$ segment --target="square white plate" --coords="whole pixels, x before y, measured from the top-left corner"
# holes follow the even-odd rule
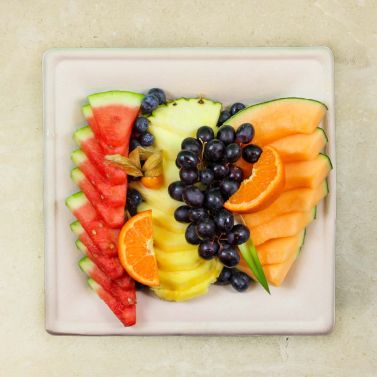
[[[87,287],[86,278],[76,265],[81,256],[76,249],[69,225],[74,219],[64,204],[65,198],[77,190],[70,178],[70,152],[76,148],[72,138],[73,130],[85,124],[80,109],[88,94],[113,89],[120,89],[143,92],[152,87],[162,87],[173,97],[202,95],[228,104],[238,101],[248,104],[289,96],[313,98],[326,103],[329,109],[323,125],[329,138],[327,150],[335,167],[335,141],[333,59],[331,51],[324,47],[310,48],[171,49],[53,49],[44,54],[44,87],[45,189],[44,194],[45,216],[45,270],[46,330],[55,334],[79,334],[94,335],[117,334],[306,334],[321,334],[331,331],[334,321],[335,214],[336,210],[335,168],[329,176],[330,194],[318,208],[317,218],[308,229],[304,248],[282,287],[273,289],[270,297],[258,285],[241,295],[229,288],[212,286],[208,295],[188,302],[180,303],[165,302],[146,294],[138,294],[137,325],[131,328],[124,328],[100,299]]]

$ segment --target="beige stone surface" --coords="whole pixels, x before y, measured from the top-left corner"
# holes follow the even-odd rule
[[[131,376],[305,376],[355,376],[372,377],[377,375],[376,230],[377,148],[377,2],[373,0],[342,1],[328,0],[305,1],[281,0],[248,1],[120,0],[104,1],[0,0],[0,190],[1,194],[0,221],[0,377]],[[338,180],[337,260],[336,295],[336,329],[330,336],[311,337],[58,337],[49,335],[44,331],[42,175],[42,106],[41,59],[43,51],[52,47],[148,47],[211,46],[303,46],[327,44],[335,53]]]

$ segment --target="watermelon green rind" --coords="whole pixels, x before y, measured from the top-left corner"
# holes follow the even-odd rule
[[[90,258],[85,256],[81,259],[80,260],[78,264],[81,270],[88,275],[90,275],[91,271],[95,268],[95,264],[89,259]]]
[[[82,106],[82,112],[85,118],[89,118],[93,116],[92,106],[91,108],[90,104],[85,104],[87,105]]]
[[[66,205],[72,212],[75,211],[84,205],[88,203],[88,200],[83,192],[77,192],[66,199]]]
[[[81,180],[85,179],[85,176],[79,168],[75,168],[71,170],[71,177],[74,183],[78,185],[79,185]]]
[[[94,134],[92,130],[89,126],[86,126],[79,129],[74,132],[73,137],[76,143],[80,146],[82,142],[86,142],[85,141],[94,137]]]
[[[101,286],[91,278],[90,277],[87,281],[88,284],[90,288],[91,288],[97,293],[101,288]]]
[[[85,231],[80,222],[78,220],[76,221],[75,221],[70,224],[70,228],[73,233],[78,237],[84,233]]]
[[[140,105],[144,96],[144,95],[137,93],[126,91],[110,91],[106,92],[98,93],[87,96],[91,107],[103,107],[103,106],[119,104],[119,105],[132,106],[136,107]]]
[[[82,253],[86,255],[87,253],[87,248],[84,244],[83,241],[82,243],[79,239],[75,241],[75,244],[78,250],[82,252]]]
[[[71,159],[76,166],[79,166],[88,160],[87,156],[85,154],[81,149],[77,149],[71,153]]]

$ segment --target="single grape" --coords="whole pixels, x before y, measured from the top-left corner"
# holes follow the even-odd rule
[[[201,143],[196,139],[192,137],[188,137],[183,140],[181,144],[181,149],[190,151],[195,154],[198,155],[201,153],[202,149],[202,143]]]
[[[143,134],[148,130],[149,124],[149,120],[146,118],[141,116],[137,118],[135,122],[134,129],[135,130],[141,134]]]
[[[207,126],[202,126],[197,130],[196,137],[203,142],[208,142],[213,139],[214,139],[214,133],[213,129]]]
[[[180,181],[175,181],[170,184],[168,188],[168,192],[171,198],[172,198],[178,201],[183,201],[182,194],[183,194],[183,190],[187,187]]]
[[[190,222],[189,218],[190,212],[190,207],[186,206],[187,205],[182,205],[175,210],[174,215],[176,221],[184,223],[188,223]]]
[[[209,216],[207,210],[203,208],[192,208],[190,211],[189,216],[189,220],[192,222],[196,223],[203,220],[208,218]]]
[[[220,126],[230,118],[231,116],[230,112],[227,110],[225,110],[221,112],[218,120],[217,126]]]
[[[196,229],[197,233],[200,238],[204,240],[211,239],[215,236],[216,227],[214,221],[208,218],[201,221],[197,223]]]
[[[219,250],[218,255],[220,262],[224,264],[224,266],[231,268],[234,267],[239,264],[240,260],[240,256],[235,248],[230,246],[231,247],[222,248]]]
[[[199,159],[197,155],[192,152],[187,150],[183,150],[178,153],[176,161],[177,166],[186,168],[196,168],[197,164],[199,163]]]
[[[228,178],[224,178],[220,183],[220,189],[223,195],[228,198],[234,194],[238,189],[240,185],[241,184],[237,182]]]
[[[241,103],[235,103],[231,106],[230,111],[231,116],[235,115],[238,112],[244,109],[245,107],[245,105]]]
[[[212,240],[208,240],[201,242],[198,249],[199,256],[204,259],[207,260],[213,259],[216,255],[219,249],[219,247],[218,243]]]
[[[238,224],[234,225],[231,231],[227,235],[227,242],[232,245],[239,245],[244,243],[248,240],[250,236],[250,232],[248,228],[245,225],[241,224]]]
[[[166,96],[163,90],[159,88],[153,88],[148,91],[148,94],[153,95],[157,98],[160,105],[164,103],[166,103]]]
[[[217,285],[226,285],[230,284],[230,280],[232,275],[232,269],[225,267],[222,270],[215,283]]]
[[[216,188],[215,188],[208,190],[205,200],[205,207],[210,210],[210,211],[215,212],[219,210],[223,207],[224,203],[224,200],[221,193],[220,189]]]
[[[225,147],[224,143],[222,141],[215,139],[208,141],[205,146],[204,151],[204,158],[208,161],[210,161],[215,162],[220,160],[224,157]]]
[[[217,163],[213,165],[212,168],[214,175],[215,179],[222,179],[226,177],[229,173],[229,167],[226,165],[218,163]]]
[[[248,144],[250,145],[245,146],[242,151],[242,156],[244,160],[250,163],[256,163],[259,159],[262,153],[262,149],[258,146],[253,144]]]
[[[214,177],[214,172],[210,169],[208,168],[206,168],[199,172],[200,180],[200,182],[204,184],[205,185],[209,185],[214,181],[215,175]]]
[[[242,182],[243,178],[243,172],[241,168],[237,166],[233,165],[229,167],[229,171],[228,178],[237,182]]]
[[[139,145],[140,147],[140,142],[136,139],[132,138],[130,142],[129,148],[130,150],[131,151],[138,147]]]
[[[254,132],[254,127],[249,123],[244,123],[243,125],[242,123],[238,129],[237,128],[235,142],[242,144],[248,144],[253,139],[255,131]]]
[[[146,132],[140,136],[140,144],[145,147],[150,146],[152,145],[154,141],[154,137],[151,133],[147,132]]]
[[[231,231],[234,225],[234,215],[229,211],[223,208],[218,212],[214,218],[215,223],[217,228],[221,233],[225,233],[226,234]]]
[[[205,197],[202,191],[198,188],[194,186],[187,186],[183,191],[182,197],[184,202],[188,205],[192,207],[196,207],[197,208],[202,207],[204,200]]]
[[[143,200],[141,193],[137,190],[133,188],[129,188],[127,191],[127,202],[129,202],[135,204],[137,207]]]
[[[181,181],[186,184],[193,184],[198,181],[198,170],[195,168],[181,168],[179,174]]]
[[[225,156],[227,161],[231,163],[233,163],[235,162],[240,158],[242,153],[242,149],[239,144],[234,143],[230,143],[232,144],[227,145],[225,152]]]
[[[196,232],[196,227],[194,224],[190,224],[186,229],[185,234],[185,238],[188,243],[195,245],[199,245],[201,241]]]
[[[230,278],[230,282],[233,288],[239,292],[241,292],[246,291],[249,286],[251,282],[251,278],[246,274],[238,270],[234,270]]]
[[[221,141],[226,145],[233,143],[235,139],[235,131],[233,127],[227,125],[220,127],[220,128],[217,133],[217,139]]]
[[[159,105],[159,100],[155,95],[149,94],[143,98],[141,105],[141,110],[142,114],[149,114],[153,112]]]

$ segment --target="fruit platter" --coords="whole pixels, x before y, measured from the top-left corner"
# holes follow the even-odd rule
[[[87,277],[88,285],[124,326],[138,326],[137,309],[139,294],[147,294],[158,300],[187,303],[206,296],[215,284],[250,299],[254,290],[263,289],[266,295],[271,295],[270,286],[281,287],[299,256],[311,224],[316,218],[316,207],[329,193],[327,179],[333,166],[325,151],[328,139],[324,130],[319,127],[326,114],[327,105],[315,99],[287,97],[254,104],[235,103],[227,104],[201,96],[189,98],[168,98],[163,89],[153,88],[144,93],[116,90],[89,94],[82,110],[87,125],[76,129],[73,135],[77,148],[70,154],[74,167],[69,174],[78,190],[66,199],[66,205],[75,219],[69,226],[76,238],[76,247],[84,254],[77,264]]]

